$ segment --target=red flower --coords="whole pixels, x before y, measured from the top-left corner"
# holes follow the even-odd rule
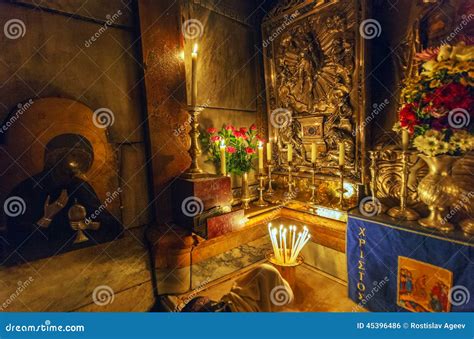
[[[250,130],[253,131],[257,130],[257,126],[254,124],[253,123],[250,127]]]
[[[213,127],[209,128],[208,127],[207,131],[209,134],[213,134],[217,132],[217,129]]]
[[[247,133],[247,128],[243,127],[241,127],[240,130],[241,133]]]
[[[433,93],[425,93],[423,96],[422,100],[424,104],[428,104],[432,102],[434,96]]]
[[[414,111],[415,108],[413,104],[406,104],[402,109],[400,112],[400,123],[401,127],[407,128],[412,135],[414,131],[414,127],[418,124],[418,120]]]
[[[244,133],[240,131],[234,130],[233,133],[234,137],[238,138],[242,138],[243,140],[247,140],[248,138],[248,136]]]
[[[226,151],[229,153],[235,153],[236,151],[235,147],[231,146],[227,146]]]
[[[252,154],[256,153],[256,152],[253,148],[249,147],[248,146],[245,150],[247,154]]]
[[[209,141],[216,142],[220,141],[221,137],[219,136],[213,136],[209,139],[211,140]]]
[[[224,128],[228,131],[230,131],[230,130],[234,131],[235,129],[235,127],[231,125],[228,125]]]
[[[464,86],[460,84],[456,83],[449,83],[451,84],[444,85],[436,89],[434,93],[432,101],[434,105],[439,106],[444,106],[446,109],[451,110],[457,108],[461,108],[466,110],[470,110],[473,104],[473,100],[469,94],[468,89]]]

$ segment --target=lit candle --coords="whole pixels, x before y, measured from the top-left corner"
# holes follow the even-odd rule
[[[268,142],[266,146],[267,148],[267,162],[270,163],[271,163],[272,157],[272,143],[270,142]]]
[[[221,164],[220,162],[221,168],[220,166],[221,173],[224,177],[226,174],[226,158],[225,151],[226,147],[225,142],[224,140],[221,140],[220,149],[220,156]]]
[[[302,233],[300,232],[298,232],[298,236],[295,245],[295,249],[292,254],[292,257],[289,259],[292,261],[296,259],[298,255],[298,251],[297,250],[302,239]]]
[[[295,235],[296,237],[296,226],[292,225],[294,226],[290,226],[290,233],[292,237],[291,242],[291,249],[290,258],[292,257],[295,249],[295,244],[296,240]]]
[[[409,146],[409,134],[407,129],[402,129],[402,149],[403,151],[407,151]]]
[[[263,157],[263,144],[260,140],[258,143],[258,163],[259,173],[262,174],[263,174],[263,167],[264,169],[263,162],[264,164]]]
[[[197,54],[198,47],[197,43],[195,43],[193,48],[192,55],[192,65],[191,69],[192,71],[191,92],[191,105],[192,107],[196,107],[197,93]]]
[[[342,142],[340,142],[339,145],[339,166],[344,166],[345,160],[345,144]]]
[[[316,143],[314,141],[311,146],[311,161],[314,165],[315,164],[318,156],[318,152]]]
[[[288,144],[288,149],[287,158],[288,162],[292,162],[293,158],[293,148],[292,144]]]

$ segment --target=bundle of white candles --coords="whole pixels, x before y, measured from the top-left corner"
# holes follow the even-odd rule
[[[274,253],[275,260],[279,263],[287,265],[296,263],[298,256],[302,249],[309,240],[311,236],[306,226],[303,227],[303,232],[297,232],[297,228],[294,224],[288,227],[280,225],[279,230],[270,223],[268,224],[268,229]]]

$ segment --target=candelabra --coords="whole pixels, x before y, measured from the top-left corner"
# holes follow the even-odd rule
[[[378,156],[378,152],[374,151],[370,151],[369,154],[370,154],[371,162],[370,169],[371,177],[370,188],[372,197],[372,201],[373,207],[377,209],[377,214],[385,213],[387,211],[387,207],[383,204],[381,203],[377,197],[377,191],[376,174],[378,169],[377,162]]]
[[[191,164],[189,168],[181,176],[185,178],[193,179],[201,177],[208,175],[202,171],[199,167],[197,156],[201,153],[198,140],[200,134],[198,128],[199,126],[198,117],[202,109],[198,107],[191,106],[187,109],[190,115],[191,125],[191,129],[189,133],[191,141],[191,144],[188,152],[191,158]]]
[[[267,206],[268,204],[263,198],[263,192],[265,189],[264,185],[264,181],[266,178],[266,177],[263,173],[259,173],[258,177],[259,183],[259,187],[257,188],[259,192],[259,198],[254,204],[255,206],[262,207]]]
[[[388,210],[387,214],[392,217],[398,219],[412,221],[419,219],[419,214],[414,210],[408,207],[407,206],[407,196],[408,174],[408,155],[406,150],[402,150],[402,170],[401,181],[400,202],[400,206],[393,207]]]
[[[339,206],[341,210],[343,210],[343,206],[344,198],[343,196],[345,192],[344,185],[344,165],[339,165],[339,182],[340,188],[338,189],[339,195]]]
[[[310,189],[311,189],[311,196],[310,201],[309,201],[312,206],[315,206],[317,201],[316,188],[316,182],[315,178],[316,174],[316,167],[317,167],[316,163],[312,163],[311,175],[312,177]]]
[[[271,162],[268,162],[267,166],[268,170],[268,188],[266,192],[266,195],[270,196],[274,194],[274,189],[273,191],[272,184],[273,180],[271,174],[272,174],[272,170],[273,166],[272,166]]]

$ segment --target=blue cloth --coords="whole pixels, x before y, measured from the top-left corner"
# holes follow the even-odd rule
[[[421,234],[394,224],[393,226],[376,220],[369,220],[349,215],[347,230],[347,254],[349,297],[358,304],[371,311],[386,312],[407,310],[397,305],[397,289],[398,257],[403,256],[447,269],[453,273],[453,286],[463,286],[469,292],[467,296],[468,301],[459,305],[452,304],[450,312],[474,311],[474,253],[472,244],[434,237],[428,234]],[[407,280],[404,287],[408,290],[413,289],[413,282]],[[432,305],[432,307],[439,307],[439,305]],[[361,259],[361,249],[363,254]]]

